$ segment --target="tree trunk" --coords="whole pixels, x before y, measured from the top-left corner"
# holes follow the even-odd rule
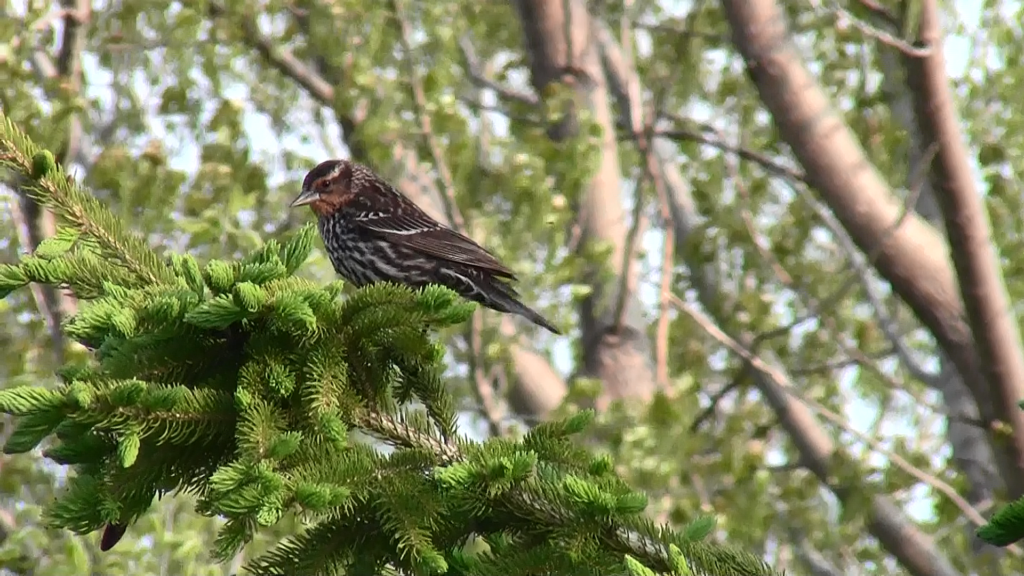
[[[937,0],[923,0],[918,43],[930,47],[931,53],[923,58],[906,57],[909,80],[914,98],[919,131],[924,141],[938,144],[938,150],[930,171],[931,184],[943,216],[959,287],[984,378],[972,382],[983,420],[989,426],[996,418],[1006,425],[1006,429],[994,437],[998,464],[1011,496],[1015,499],[1024,495],[1024,414],[1017,405],[1024,397],[1024,355],[1020,334],[991,239],[991,227],[982,198],[976,189],[946,73]]]
[[[582,365],[578,375],[599,378],[603,385],[597,408],[602,408],[612,401],[628,397],[649,398],[656,388],[651,349],[635,290],[632,266],[626,264],[627,216],[622,208],[621,173],[607,81],[603,72],[592,20],[583,0],[518,0],[516,4],[523,27],[533,86],[540,95],[552,84],[562,82],[574,88],[576,110],[584,106],[601,129],[600,164],[590,180],[577,209],[577,223],[581,232],[580,246],[584,248],[599,242],[612,247],[605,267],[588,270],[582,280],[592,287],[592,293],[580,305]],[[563,121],[548,132],[553,139],[559,140],[571,136],[577,125],[575,110],[570,110]]]

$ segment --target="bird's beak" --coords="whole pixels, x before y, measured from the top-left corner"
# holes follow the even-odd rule
[[[320,196],[318,192],[309,190],[304,190],[291,202],[290,207],[294,208],[301,206],[308,205],[320,199]]]

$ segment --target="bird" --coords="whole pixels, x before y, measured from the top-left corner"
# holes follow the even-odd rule
[[[321,162],[305,175],[300,193],[290,204],[291,209],[307,205],[317,217],[317,226],[332,265],[338,274],[357,288],[380,282],[389,282],[418,289],[430,284],[444,285],[467,299],[499,312],[517,314],[558,336],[562,332],[541,315],[523,303],[511,283],[518,280],[515,274],[492,254],[469,237],[438,222],[366,165],[346,160],[332,159]]]

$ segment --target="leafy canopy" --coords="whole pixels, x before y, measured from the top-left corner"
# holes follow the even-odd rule
[[[539,426],[521,438],[475,442],[458,435],[454,403],[441,378],[444,350],[430,338],[431,330],[465,321],[474,307],[441,286],[416,291],[395,285],[371,285],[342,300],[340,281],[321,287],[294,275],[314,247],[315,227],[303,227],[282,246],[271,240],[239,262],[214,260],[202,265],[189,255],[159,256],[71,178],[0,114],[0,162],[32,179],[30,194],[64,220],[58,233],[16,264],[0,266],[0,296],[33,282],[66,287],[87,304],[63,326],[67,335],[95,352],[86,363],[63,366],[59,388],[25,386],[0,391],[0,410],[20,418],[4,449],[9,453],[28,452],[53,436],[45,455],[75,469],[68,488],[47,511],[51,525],[83,534],[109,523],[131,523],[147,511],[154,497],[175,490],[196,495],[198,513],[227,519],[214,545],[217,557],[228,560],[261,529],[297,512],[308,527],[247,567],[255,574],[654,574],[761,575],[773,572],[753,555],[703,542],[715,525],[710,518],[699,519],[681,533],[655,526],[643,516],[647,500],[618,479],[608,458],[594,458],[570,440],[592,419],[591,411]],[[352,432],[380,440],[394,449],[384,453]],[[472,537],[480,544],[473,553],[465,546]]]

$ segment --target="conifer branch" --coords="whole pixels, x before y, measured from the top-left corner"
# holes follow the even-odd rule
[[[250,564],[249,573],[264,575],[324,575],[407,574],[486,575],[579,574],[770,576],[774,572],[754,555],[705,542],[714,522],[700,518],[681,532],[656,526],[644,516],[646,498],[621,482],[609,460],[592,456],[572,439],[593,417],[592,411],[537,426],[521,439],[495,438],[477,443],[457,435],[455,403],[442,381],[444,352],[430,331],[466,321],[475,308],[444,287],[431,286],[418,290],[387,284],[370,285],[341,300],[341,283],[319,286],[293,275],[311,253],[316,232],[311,224],[299,230],[282,246],[271,240],[240,261],[213,260],[202,265],[189,255],[171,255],[165,263],[91,196],[68,179],[50,157],[0,115],[0,157],[5,165],[34,177],[37,196],[71,225],[16,265],[0,266],[0,291],[5,294],[30,282],[73,287],[84,305],[63,327],[66,335],[96,350],[88,363],[64,366],[59,389],[28,386],[0,390],[0,411],[17,416],[17,426],[4,447],[7,453],[25,452],[52,438],[46,457],[76,469],[67,490],[46,512],[52,526],[86,534],[109,523],[128,526],[149,510],[156,496],[179,491],[198,497],[197,512],[227,519],[213,547],[218,558],[231,559],[260,529],[298,512],[309,527]],[[373,436],[394,448],[386,453],[353,433]],[[464,545],[476,538],[488,551],[470,555]]]
[[[0,164],[19,173],[31,181],[27,191],[33,199],[52,210],[80,233],[94,239],[107,257],[115,258],[142,283],[154,284],[172,282],[173,275],[141,238],[126,231],[122,223],[91,194],[79,187],[55,161],[52,153],[39,147],[0,110]]]

